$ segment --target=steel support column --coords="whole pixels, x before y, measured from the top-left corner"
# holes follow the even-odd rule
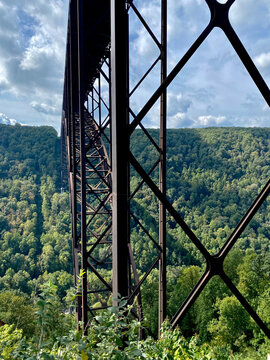
[[[85,142],[85,126],[84,107],[85,97],[84,78],[85,74],[84,51],[84,32],[83,30],[84,26],[83,22],[84,10],[84,1],[77,0],[77,22],[78,44],[78,99],[79,109],[80,151],[80,175],[81,209],[80,213],[81,221],[81,267],[83,272],[82,279],[82,318],[84,334],[87,330],[87,323],[88,319],[87,312],[87,251],[86,245],[87,243],[86,228],[86,170],[85,163],[86,159]]]
[[[158,320],[159,338],[161,326],[166,317],[166,298],[167,300],[166,291],[166,250],[167,246],[166,237],[166,209],[163,203],[159,201],[159,244],[162,251],[161,252],[159,263],[159,315]],[[166,117],[167,110],[167,93],[165,89],[161,96],[160,103],[160,155],[159,178],[159,187],[162,194],[166,197],[166,148],[167,116]],[[167,75],[167,0],[161,0],[161,83],[163,83]]]
[[[111,109],[112,145],[112,194],[113,248],[113,297],[117,298],[120,293],[120,297],[127,297],[129,293],[129,262],[128,257],[129,229],[128,225],[129,221],[128,197],[129,191],[129,168],[128,159],[129,145],[128,126],[129,122],[128,79],[128,17],[125,0],[111,0],[111,98],[112,96]]]
[[[78,254],[80,243],[78,232],[77,200],[77,184],[76,177],[79,170],[78,168],[79,160],[79,152],[76,147],[78,132],[78,122],[76,114],[78,111],[78,99],[77,95],[78,91],[78,73],[77,69],[78,59],[78,39],[75,34],[77,34],[77,10],[75,1],[70,4],[71,11],[69,13],[69,22],[70,30],[68,33],[68,45],[67,47],[68,55],[66,67],[67,71],[67,80],[68,108],[67,117],[68,141],[69,173],[70,202],[71,204],[71,218],[72,240],[73,260],[74,282],[75,288],[77,288],[78,277],[80,272],[79,267]],[[80,295],[76,299],[76,310],[78,330],[79,330],[79,323],[82,318],[82,299]]]

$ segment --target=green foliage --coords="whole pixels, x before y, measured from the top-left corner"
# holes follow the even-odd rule
[[[142,354],[140,350],[139,350],[137,345],[138,341],[138,329],[140,324],[136,320],[129,321],[130,315],[131,307],[126,307],[126,300],[119,301],[119,307],[112,307],[102,314],[95,317],[90,326],[86,339],[86,345],[83,350],[88,355],[90,359],[135,359]]]
[[[212,359],[214,358],[213,354],[214,354],[213,350],[210,345],[201,343],[198,337],[194,336],[187,340],[178,329],[172,330],[168,322],[164,322],[162,329],[162,334],[160,339],[157,343],[157,354],[153,353],[155,359],[164,359],[168,360],[172,359],[179,360],[197,359],[203,360]]]
[[[0,177],[5,179],[10,178],[27,178],[35,174],[39,178],[44,175],[49,175],[55,178],[59,187],[60,181],[60,177],[59,168],[61,159],[59,155],[60,151],[60,141],[55,130],[51,127],[41,126],[43,127],[15,126],[0,125],[0,131],[1,135],[0,142],[0,152],[1,156],[0,161]]]
[[[38,308],[36,312],[38,318],[38,322],[40,330],[39,345],[39,349],[41,348],[44,342],[56,338],[57,334],[61,333],[61,328],[62,324],[61,319],[61,305],[59,300],[57,296],[57,287],[50,282],[43,284],[42,287],[42,291],[38,297],[36,304]]]
[[[29,337],[33,335],[35,328],[35,315],[33,307],[29,300],[26,296],[21,294],[17,294],[12,291],[7,291],[0,293],[0,320],[7,324],[14,324],[17,328],[22,330],[24,335]]]
[[[23,337],[22,330],[15,329],[14,325],[7,325],[0,327],[0,350],[1,358],[5,360],[14,359],[25,359],[29,360],[40,359],[81,359],[92,360],[107,359],[122,360],[127,359],[183,360],[235,360],[242,359],[237,354],[233,354],[227,342],[224,344],[220,342],[210,344],[202,342],[199,336],[193,336],[188,339],[184,337],[179,329],[172,330],[168,322],[163,323],[161,338],[157,341],[150,337],[143,340],[138,340],[138,328],[144,324],[139,323],[131,314],[132,307],[126,305],[126,300],[119,300],[119,305],[112,307],[93,318],[89,326],[87,335],[82,336],[81,332],[74,331],[74,324],[66,327],[66,315],[58,316],[59,322],[64,332],[55,323],[57,297],[55,287],[50,283],[43,285],[43,291],[36,304],[38,308],[38,323],[41,334],[40,338],[27,339]],[[225,318],[231,316],[237,305],[233,299],[226,298],[220,306],[221,315]],[[257,352],[246,348],[243,353],[246,359],[258,359],[266,354],[266,350],[269,343],[265,342]],[[237,331],[240,320],[231,331]],[[222,328],[220,336],[224,336]]]
[[[124,358],[133,346],[144,354],[144,358],[158,358],[170,359],[183,347],[182,358],[197,358],[189,352],[193,345],[201,351],[201,358],[212,355],[211,359],[229,359],[232,351],[241,351],[245,359],[265,358],[269,345],[264,336],[218,277],[213,277],[181,324],[181,332],[164,328],[164,338],[157,342],[149,338],[141,345],[129,331],[139,325],[128,323],[122,314],[111,312],[99,315],[103,331],[95,321],[88,337],[80,341],[80,335],[66,329],[72,328],[73,316],[64,313],[73,290],[69,198],[68,193],[60,193],[60,140],[53,128],[12,127],[1,125],[0,153],[0,319],[23,331],[20,340],[17,332],[14,336],[14,350],[20,344],[14,359],[27,358],[23,349],[28,345],[29,359],[43,358],[75,359],[82,356],[81,351],[90,349],[94,355],[97,350],[94,343],[102,342],[104,348],[114,347]],[[168,134],[167,173],[168,196],[173,205],[212,255],[217,253],[269,177],[270,173],[269,156],[269,129],[214,128],[210,129],[169,129]],[[265,202],[224,262],[225,272],[262,318],[269,325],[269,278],[270,270],[269,241],[270,219],[269,211]],[[168,316],[172,317],[204,271],[204,259],[172,218],[168,215]],[[131,202],[131,210],[140,220],[154,240],[158,243],[158,201],[144,184]],[[136,221],[131,220],[131,242],[140,278],[159,254],[156,248]],[[157,280],[158,274],[155,268],[142,286],[142,296],[146,323],[153,333],[157,333]],[[153,146],[139,129],[132,134],[131,150],[146,170],[150,170],[158,155]],[[139,181],[135,171],[131,169],[131,191],[135,190]],[[87,274],[94,286],[100,287],[95,276]],[[109,270],[103,269],[102,275],[109,281],[111,274]],[[151,134],[158,143],[158,130],[149,129]],[[118,337],[122,330],[126,332],[126,338],[121,343]],[[152,178],[158,185],[158,170],[151,173]],[[215,351],[208,352],[206,343],[211,344]],[[24,340],[23,336],[32,337],[32,341]],[[38,292],[38,303],[32,304]],[[106,333],[106,320],[111,326]],[[132,346],[125,341],[129,336]],[[27,315],[32,321],[23,320]]]
[[[246,336],[246,332],[250,329],[250,318],[246,311],[236,298],[232,297],[226,297],[217,301],[217,306],[219,313],[219,320],[214,320],[210,323],[209,328],[210,332],[215,334],[215,339],[216,343],[225,346],[227,344],[231,346],[234,345],[240,347],[244,341]]]
[[[0,154],[0,252],[1,259],[0,268],[0,291],[17,290],[29,295],[34,295],[38,285],[50,280],[54,283],[59,282],[58,293],[63,298],[72,284],[72,256],[70,234],[70,220],[68,198],[68,193],[59,193],[60,185],[60,141],[54,129],[47,127],[35,128],[18,126],[14,127],[1,125]]]
[[[20,330],[16,329],[14,325],[5,325],[1,327],[0,328],[0,351],[1,359],[7,360],[11,360],[15,358],[13,356],[19,349],[21,344],[22,336],[22,330]]]
[[[40,342],[36,343],[22,338],[22,333],[11,326],[6,325],[0,329],[0,349],[2,358],[6,360],[13,359],[80,359],[103,360],[108,359],[112,360],[153,359],[176,359],[174,360],[186,359],[203,360],[212,359],[213,350],[208,345],[200,343],[197,337],[193,337],[189,341],[183,337],[179,330],[171,330],[167,323],[163,326],[161,340],[155,341],[149,337],[145,340],[138,341],[138,330],[141,325],[138,321],[131,317],[131,307],[126,307],[126,300],[120,300],[119,306],[110,308],[93,319],[89,327],[88,334],[82,337],[81,333],[77,333],[71,330],[64,336],[55,338],[53,342]],[[50,284],[46,284],[47,288],[43,294],[45,304],[38,301],[40,321],[43,326],[47,326],[52,320],[53,313],[48,308],[51,302],[52,290]]]

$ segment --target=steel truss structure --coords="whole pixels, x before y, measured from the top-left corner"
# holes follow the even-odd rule
[[[134,313],[140,320],[144,312],[140,291],[145,281],[154,268],[159,267],[159,329],[166,316],[166,211],[177,223],[204,257],[207,268],[197,284],[171,320],[174,327],[182,320],[212,277],[219,276],[267,336],[270,337],[270,331],[224,271],[223,264],[226,257],[270,192],[270,180],[266,185],[218,253],[212,256],[166,197],[166,91],[168,87],[216,26],[223,31],[267,103],[270,106],[270,90],[229,22],[229,11],[235,0],[228,0],[225,4],[214,0],[205,0],[211,14],[210,22],[173,69],[167,75],[167,0],[160,0],[160,33],[156,35],[137,7],[135,0],[70,0],[66,58],[62,127],[62,137],[67,156],[71,210],[74,271],[75,284],[78,290],[77,319],[83,322],[83,328],[87,332],[88,320],[97,310],[106,308],[119,294],[131,303],[137,298],[137,309]],[[158,56],[139,78],[134,80],[130,59],[137,54],[130,55],[129,43],[131,14],[156,47]],[[149,229],[132,204],[143,187],[148,187],[152,197],[158,201],[159,225],[156,235]],[[130,150],[130,141],[137,127],[157,152],[156,161],[146,170]],[[141,273],[137,266],[136,239],[131,239],[130,232],[131,225],[150,242],[147,246],[154,254],[146,272]],[[158,79],[159,85],[139,110],[133,108],[133,94],[140,92],[140,86],[151,76]],[[153,138],[143,124],[144,119],[152,108],[158,105],[160,117],[160,133],[159,140]],[[131,172],[135,172],[141,180],[131,189],[130,182]],[[152,178],[155,172],[159,173],[158,183]]]

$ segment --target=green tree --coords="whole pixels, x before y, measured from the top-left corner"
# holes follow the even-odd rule
[[[235,297],[228,296],[220,300],[218,300],[216,305],[218,310],[219,314],[218,320],[214,320],[210,323],[209,327],[209,331],[214,335],[215,344],[229,345],[233,348],[237,348],[242,346],[248,333],[251,328],[251,323],[249,315],[243,307]]]
[[[25,295],[16,294],[14,291],[5,291],[0,293],[0,320],[7,324],[11,325],[13,324],[17,329],[22,329],[24,336],[32,336],[34,332],[35,326],[35,310],[33,306],[30,302]]]

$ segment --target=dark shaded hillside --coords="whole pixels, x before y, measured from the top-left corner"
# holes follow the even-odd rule
[[[17,179],[31,176],[35,176],[39,179],[44,175],[48,175],[54,178],[55,184],[58,190],[60,187],[60,163],[61,159],[60,155],[61,147],[61,142],[54,128],[47,126],[37,127],[23,126],[16,124],[15,126],[3,125],[0,124],[0,178],[17,178]]]

